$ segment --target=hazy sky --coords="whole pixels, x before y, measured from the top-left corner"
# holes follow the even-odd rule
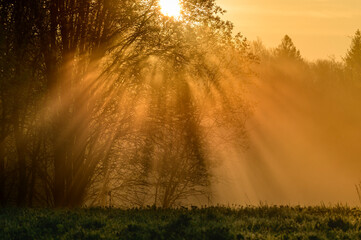
[[[355,33],[358,28],[361,29],[361,0],[255,0],[217,0],[218,4],[226,10],[225,19],[232,21],[235,25],[236,29],[249,39],[254,41],[258,36],[267,47],[276,47],[280,42],[282,37],[286,34],[290,36],[305,58],[312,60],[319,58],[326,58],[333,56],[340,60],[344,55],[350,44],[350,37]]]

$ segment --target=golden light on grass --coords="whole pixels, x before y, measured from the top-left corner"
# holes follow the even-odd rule
[[[179,18],[180,16],[181,8],[179,0],[160,0],[159,3],[159,4],[161,8],[161,12],[165,15],[170,17]]]

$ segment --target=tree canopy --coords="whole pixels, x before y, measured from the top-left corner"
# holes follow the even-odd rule
[[[0,178],[0,202],[4,205],[72,207],[87,204],[104,205],[110,202],[114,204],[135,205],[153,204],[168,207],[194,196],[208,193],[210,179],[207,150],[210,144],[204,130],[211,122],[220,125],[232,118],[219,117],[233,103],[226,89],[226,82],[240,85],[249,65],[255,59],[244,36],[233,34],[233,24],[220,18],[224,11],[212,0],[183,0],[182,18],[176,19],[162,15],[157,1],[119,0],[33,0],[0,0],[0,85]],[[206,98],[221,103],[217,111],[201,107]],[[237,103],[243,113],[248,111],[245,103]],[[246,118],[247,114],[238,114],[237,117]]]

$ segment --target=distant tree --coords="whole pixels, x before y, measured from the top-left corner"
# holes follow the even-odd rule
[[[325,85],[333,86],[337,84],[341,83],[344,77],[344,66],[341,62],[337,61],[334,59],[330,59],[326,60],[318,60],[311,64],[311,68],[316,81]]]
[[[287,35],[285,35],[281,43],[275,50],[275,56],[282,59],[289,60],[293,59],[294,60],[302,60],[302,58],[300,52],[295,46],[291,38]]]
[[[346,70],[348,74],[348,75],[357,85],[361,85],[361,33],[358,29],[352,39],[350,48],[346,54],[346,56],[344,59],[346,66]]]
[[[261,60],[261,61],[269,58],[270,56],[270,52],[269,52],[264,44],[260,38],[256,39],[258,40],[252,41],[251,45],[251,49],[254,54],[260,59],[257,60]]]

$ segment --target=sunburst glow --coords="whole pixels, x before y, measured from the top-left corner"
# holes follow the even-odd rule
[[[179,18],[181,9],[180,2],[179,0],[160,0],[159,2],[161,9],[161,11],[164,15],[172,17]]]

